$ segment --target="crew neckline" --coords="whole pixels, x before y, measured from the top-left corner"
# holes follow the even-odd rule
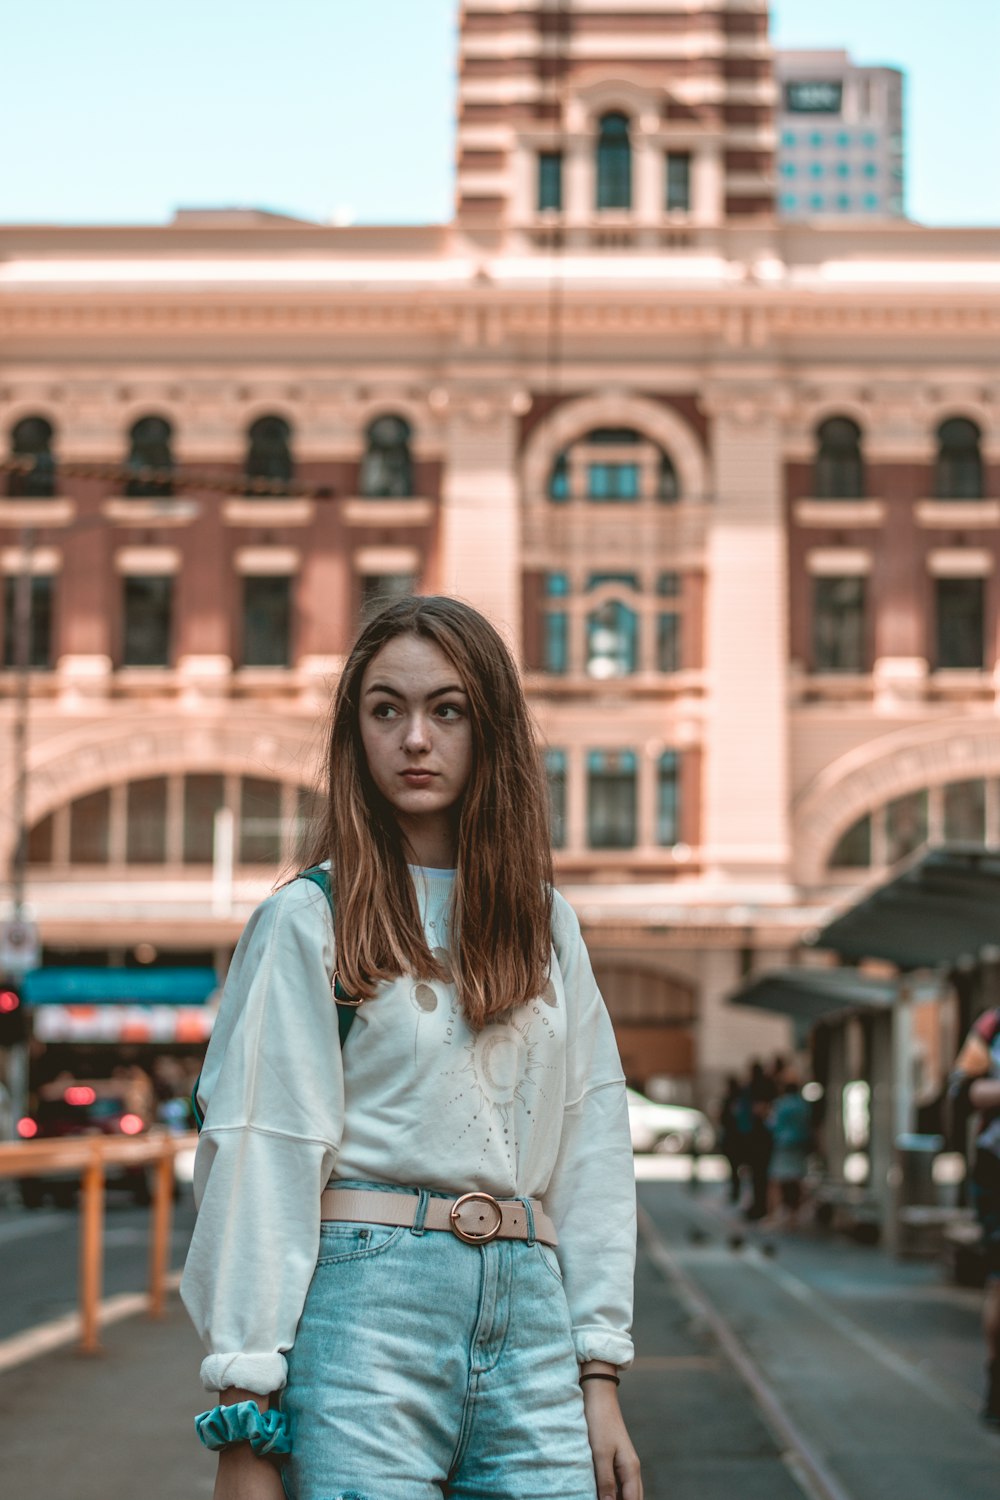
[[[438,878],[454,878],[457,874],[457,868],[425,867],[411,864],[407,867],[412,873],[421,875],[425,877]]]

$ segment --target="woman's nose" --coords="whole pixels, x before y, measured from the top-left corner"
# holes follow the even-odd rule
[[[423,716],[414,715],[407,722],[404,743],[407,749],[412,752],[420,751],[428,747],[430,742],[426,723]]]

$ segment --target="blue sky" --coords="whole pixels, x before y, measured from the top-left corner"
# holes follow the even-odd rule
[[[0,107],[4,165],[0,180],[0,222],[164,223],[178,206],[252,204],[327,222],[338,215],[362,222],[430,222],[451,216],[456,0],[171,0],[167,6],[134,0],[34,0],[2,8],[0,47],[6,62]],[[1000,0],[772,0],[772,31],[778,46],[845,46],[860,62],[897,64],[908,76],[909,213],[926,223],[1000,223],[1000,96],[996,71],[1000,48]]]

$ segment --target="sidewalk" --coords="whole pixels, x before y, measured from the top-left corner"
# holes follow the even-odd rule
[[[974,1413],[980,1364],[977,1296],[941,1286],[934,1268],[894,1263],[879,1253],[834,1240],[782,1244],[773,1262],[751,1244],[735,1254],[727,1245],[727,1223],[715,1189],[696,1197],[676,1184],[642,1183],[639,1191],[647,1218],[637,1275],[637,1362],[622,1386],[623,1405],[644,1467],[646,1500],[814,1500],[984,1500],[997,1494],[1000,1440],[981,1432]],[[11,1494],[58,1496],[63,1500],[191,1500],[212,1496],[214,1463],[193,1437],[192,1415],[204,1402],[197,1375],[201,1349],[176,1296],[162,1324],[134,1317],[105,1330],[106,1354],[87,1361],[65,1350],[47,1355],[0,1376],[4,1488]],[[829,1473],[832,1489],[809,1484],[808,1453]],[[723,1337],[696,1303],[701,1295],[730,1331]],[[739,1364],[749,1359],[763,1386],[754,1392]],[[764,1415],[761,1389],[775,1398],[778,1407]]]

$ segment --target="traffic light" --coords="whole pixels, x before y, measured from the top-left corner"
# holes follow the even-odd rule
[[[0,1047],[8,1048],[19,1044],[26,1040],[28,1027],[27,1014],[19,989],[7,979],[1,979],[0,984]]]

